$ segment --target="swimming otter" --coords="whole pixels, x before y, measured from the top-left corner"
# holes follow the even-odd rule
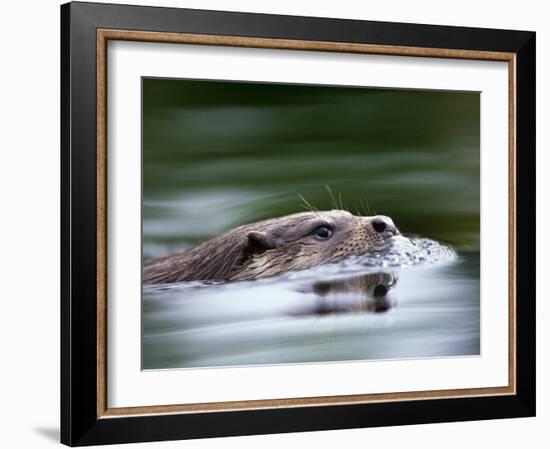
[[[237,227],[186,251],[147,261],[143,269],[143,283],[148,284],[155,284],[197,280],[223,280],[228,281],[253,279],[267,277],[294,270],[306,269],[322,264],[341,260],[349,256],[363,253],[371,247],[380,245],[399,232],[390,217],[380,216],[365,217],[355,216],[344,210],[304,212],[258,222]]]

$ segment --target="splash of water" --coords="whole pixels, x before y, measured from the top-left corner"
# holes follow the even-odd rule
[[[441,244],[436,241],[425,238],[408,238],[399,235],[391,239],[389,245],[380,249],[376,249],[365,254],[357,257],[353,263],[358,263],[364,266],[371,267],[389,267],[396,268],[419,265],[447,262],[455,260],[457,256],[455,251],[451,247]]]
[[[457,253],[450,247],[430,239],[415,237],[410,238],[399,235],[388,240],[380,247],[374,248],[361,255],[349,257],[339,262],[322,265],[306,270],[287,273],[281,277],[293,279],[303,279],[316,278],[321,279],[327,276],[336,279],[360,273],[366,274],[385,270],[389,271],[402,268],[441,264],[456,261]]]

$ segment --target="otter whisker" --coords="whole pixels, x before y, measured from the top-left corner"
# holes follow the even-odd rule
[[[365,200],[366,202],[366,207],[362,197],[360,197],[360,201],[362,205],[366,215],[369,216],[371,215],[369,204],[367,200]]]
[[[327,184],[326,183],[325,188],[327,191],[328,192],[331,205],[332,208],[335,209],[338,207],[338,204],[334,195],[329,185]]]
[[[339,205],[341,210],[345,210],[345,206],[343,202],[342,194],[340,192],[338,196],[339,200]]]
[[[301,202],[305,203],[300,206],[311,212],[318,212],[318,209],[315,207],[309,202],[300,194],[298,194],[298,197],[303,201]]]

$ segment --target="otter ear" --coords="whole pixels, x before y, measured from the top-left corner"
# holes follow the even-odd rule
[[[247,234],[247,242],[245,248],[245,252],[252,254],[260,254],[273,247],[267,240],[267,235],[263,232],[256,231],[252,231]]]

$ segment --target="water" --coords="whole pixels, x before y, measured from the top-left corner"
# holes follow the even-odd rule
[[[143,288],[143,369],[181,368],[479,355],[480,344],[479,245],[479,94],[470,93],[292,86],[187,81],[144,80],[143,153],[143,258],[148,259],[191,247],[237,225],[302,211],[300,194],[322,211],[333,207],[326,184],[350,212],[368,215],[375,213],[390,216],[406,237],[381,254],[373,254],[275,278],[241,282],[205,284],[197,282]]]
[[[458,257],[451,249],[426,239],[412,239],[410,246],[402,243],[384,251],[353,258],[345,261],[267,279],[228,283],[206,283],[196,282],[144,287],[143,368],[199,367],[408,358],[479,354],[479,284],[475,279],[479,272],[479,253],[466,253]]]

